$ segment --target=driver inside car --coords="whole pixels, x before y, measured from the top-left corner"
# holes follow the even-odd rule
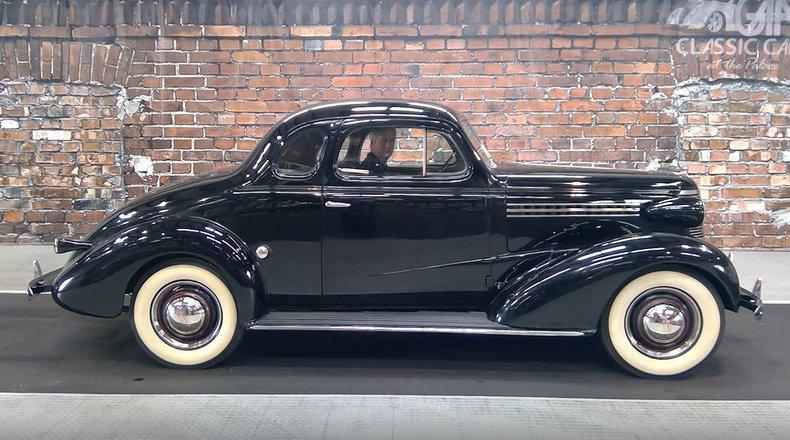
[[[388,171],[387,162],[392,155],[394,150],[396,134],[395,128],[379,128],[370,131],[370,151],[361,163],[362,167],[370,172],[371,175],[381,176]]]

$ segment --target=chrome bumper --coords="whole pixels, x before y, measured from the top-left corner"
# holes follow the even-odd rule
[[[33,265],[33,272],[34,278],[29,283],[27,289],[27,295],[28,299],[31,299],[35,296],[45,292],[51,292],[53,283],[56,276],[57,276],[61,269],[57,269],[42,275],[42,271],[40,265],[37,260],[33,260],[32,267]]]
[[[762,279],[758,278],[754,285],[753,289],[750,291],[742,287],[740,289],[740,301],[739,305],[753,311],[755,320],[759,320],[762,318],[764,306],[761,297]]]

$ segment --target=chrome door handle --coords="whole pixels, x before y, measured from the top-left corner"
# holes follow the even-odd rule
[[[351,203],[331,201],[331,200],[325,202],[325,206],[329,208],[347,208],[351,206]]]

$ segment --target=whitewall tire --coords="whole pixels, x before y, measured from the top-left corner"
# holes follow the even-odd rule
[[[709,283],[685,273],[666,270],[661,270],[643,275],[631,281],[617,293],[601,321],[601,337],[605,347],[614,360],[630,372],[645,377],[672,377],[688,373],[709,357],[718,345],[724,330],[724,320],[722,303]]]
[[[240,342],[243,330],[238,324],[236,304],[230,291],[222,280],[210,270],[193,264],[175,264],[157,270],[145,279],[136,293],[130,308],[132,329],[139,344],[153,358],[166,366],[192,368],[208,367],[224,359]]]

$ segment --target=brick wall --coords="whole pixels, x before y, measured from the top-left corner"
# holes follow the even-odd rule
[[[147,2],[93,2],[89,13],[72,3],[60,14],[45,15],[40,7],[48,2],[32,1],[16,17],[20,24],[0,26],[0,54],[6,62],[0,77],[26,84],[79,84],[116,90],[114,107],[144,103],[102,118],[115,121],[122,133],[117,143],[109,131],[105,153],[124,160],[95,169],[79,169],[104,182],[97,200],[122,200],[183,177],[239,163],[271,125],[290,112],[309,103],[339,99],[370,98],[420,99],[439,102],[466,113],[497,159],[643,168],[653,159],[681,158],[681,166],[703,186],[708,212],[707,233],[714,244],[730,247],[789,247],[787,210],[790,206],[788,119],[790,55],[759,53],[731,60],[689,53],[689,47],[701,47],[713,36],[663,25],[675,5],[667,1],[635,0],[617,3],[495,0],[487,3],[468,1],[321,2],[317,1],[263,2],[271,8],[245,10],[241,1]],[[30,176],[35,166],[15,154],[25,149],[41,154],[41,144],[32,138],[5,139],[5,129],[2,141],[3,186],[1,242],[48,240],[65,229],[77,234],[99,217],[95,212],[77,219],[73,206],[61,205],[38,227],[25,217],[38,200],[36,193],[16,195],[13,182],[22,182],[16,174]],[[43,178],[26,180],[33,188],[48,189],[68,167],[36,170]],[[78,52],[88,76],[63,75],[75,67],[63,68],[77,45],[91,45],[90,52]],[[31,116],[29,124],[50,125],[51,117]],[[69,183],[87,199],[83,180],[75,179]],[[147,165],[134,170],[128,159]],[[4,108],[1,118],[15,119]],[[52,144],[67,150],[70,142]]]
[[[0,235],[5,241],[28,241],[68,234],[77,235],[87,232],[90,226],[103,218],[107,210],[118,206],[124,195],[121,173],[122,141],[122,126],[116,116],[117,112],[118,89],[100,86],[67,84],[36,81],[13,82],[7,81],[0,84],[0,108],[2,112],[2,163],[0,167],[3,185],[0,201],[2,216]]]
[[[787,247],[790,230],[790,203],[790,175],[788,169],[790,150],[787,138],[790,134],[790,86],[769,85],[754,81],[735,81],[727,80],[711,85],[695,85],[679,88],[675,92],[681,127],[680,141],[688,161],[687,171],[697,181],[706,200],[707,236],[724,246],[734,248],[760,246],[768,248]]]

